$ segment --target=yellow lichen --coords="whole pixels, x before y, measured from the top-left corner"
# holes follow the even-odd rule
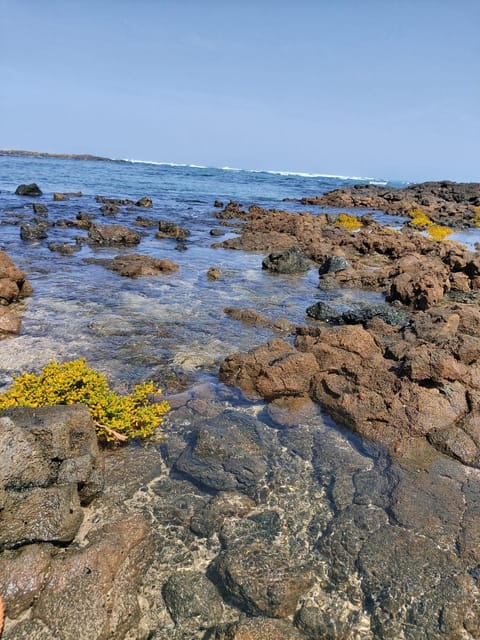
[[[426,230],[429,238],[436,241],[441,241],[445,239],[449,235],[453,233],[453,229],[438,225],[432,223]]]
[[[351,231],[358,230],[364,226],[360,219],[356,216],[345,213],[340,213],[337,218],[336,225]]]
[[[152,403],[148,400],[151,394],[160,393],[152,382],[145,382],[135,386],[131,395],[121,396],[110,389],[106,376],[88,367],[84,358],[60,364],[52,360],[38,375],[31,373],[25,373],[15,377],[12,385],[8,391],[0,395],[0,410],[14,406],[35,407],[81,403],[89,408],[96,426],[98,438],[107,441],[124,441],[131,437],[146,437],[152,434],[162,421],[163,417],[170,408],[167,402]]]
[[[480,227],[480,206],[475,206],[474,209],[476,213],[472,219],[473,224],[477,227]]]
[[[446,237],[454,232],[454,230],[434,223],[424,212],[421,208],[416,208],[411,211],[409,215],[411,219],[410,221],[410,225],[414,226],[426,231],[427,235],[431,240],[438,241],[443,241]]]
[[[432,220],[424,213],[422,209],[416,208],[411,211],[409,215],[411,219],[410,224],[415,226],[421,228],[425,229],[434,224]]]

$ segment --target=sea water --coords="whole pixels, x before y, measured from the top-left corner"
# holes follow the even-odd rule
[[[196,379],[204,375],[215,375],[220,361],[231,352],[248,349],[272,337],[271,331],[241,325],[224,314],[225,306],[252,308],[272,318],[283,317],[302,325],[306,320],[305,308],[322,297],[342,303],[364,293],[347,291],[322,293],[318,290],[318,273],[314,265],[306,275],[272,275],[261,270],[262,254],[211,248],[212,243],[235,235],[231,228],[218,225],[213,201],[238,201],[245,207],[255,203],[263,207],[315,212],[319,208],[302,206],[297,200],[354,184],[366,184],[374,179],[212,168],[131,161],[87,161],[68,159],[0,156],[1,247],[26,274],[35,291],[24,303],[21,335],[0,342],[0,381],[7,385],[13,373],[42,368],[51,358],[61,361],[82,357],[120,384],[159,376],[166,367]],[[73,220],[80,210],[94,215],[98,224],[123,224],[140,231],[143,240],[134,248],[95,248],[81,243],[81,250],[67,257],[49,250],[49,242],[73,242],[87,233],[76,228],[50,225],[46,240],[22,241],[19,226],[32,220],[34,201],[48,207],[48,221]],[[101,266],[85,262],[89,258],[108,258],[137,251],[156,258],[169,258],[180,266],[178,273],[133,279],[121,277]],[[143,229],[133,225],[136,215],[172,221],[190,230],[186,251],[178,251],[174,239],[155,239],[156,228]],[[94,197],[99,194],[108,197],[137,200],[146,195],[154,201],[153,209],[123,207],[115,217],[103,216]],[[18,184],[36,182],[44,194],[38,198],[19,197],[13,193]],[[52,199],[54,192],[83,192],[83,197],[56,202]],[[206,276],[209,267],[219,268],[223,276],[213,283]],[[210,236],[212,228],[226,232],[220,239]]]

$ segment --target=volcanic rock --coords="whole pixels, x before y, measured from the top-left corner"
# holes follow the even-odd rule
[[[41,196],[42,192],[36,183],[32,183],[30,184],[22,184],[17,187],[15,193],[16,195],[27,196]]]
[[[309,264],[303,252],[296,246],[292,246],[288,250],[271,253],[262,261],[262,268],[273,272],[289,274],[305,272],[309,270]]]
[[[104,246],[124,245],[126,246],[138,244],[140,241],[140,235],[137,233],[121,225],[102,225],[92,224],[89,229],[88,234],[88,240],[89,244]]]

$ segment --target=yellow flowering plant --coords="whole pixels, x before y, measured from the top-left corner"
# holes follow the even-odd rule
[[[65,363],[51,362],[45,366],[39,374],[27,373],[16,376],[11,387],[4,393],[0,395],[0,410],[15,406],[40,407],[62,404],[84,403],[89,409],[94,421],[99,439],[105,441],[124,441],[134,437],[149,437],[161,423],[164,415],[170,410],[168,402],[150,403],[150,395],[160,393],[152,382],[144,382],[135,386],[131,394],[123,396],[110,389],[106,376],[87,366],[86,359],[82,358]]]

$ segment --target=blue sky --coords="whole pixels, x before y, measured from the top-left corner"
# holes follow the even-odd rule
[[[260,169],[270,169],[416,180],[447,179],[480,181],[480,0],[245,0],[238,2],[223,0],[0,0],[0,147],[70,153],[92,153],[111,157]]]

